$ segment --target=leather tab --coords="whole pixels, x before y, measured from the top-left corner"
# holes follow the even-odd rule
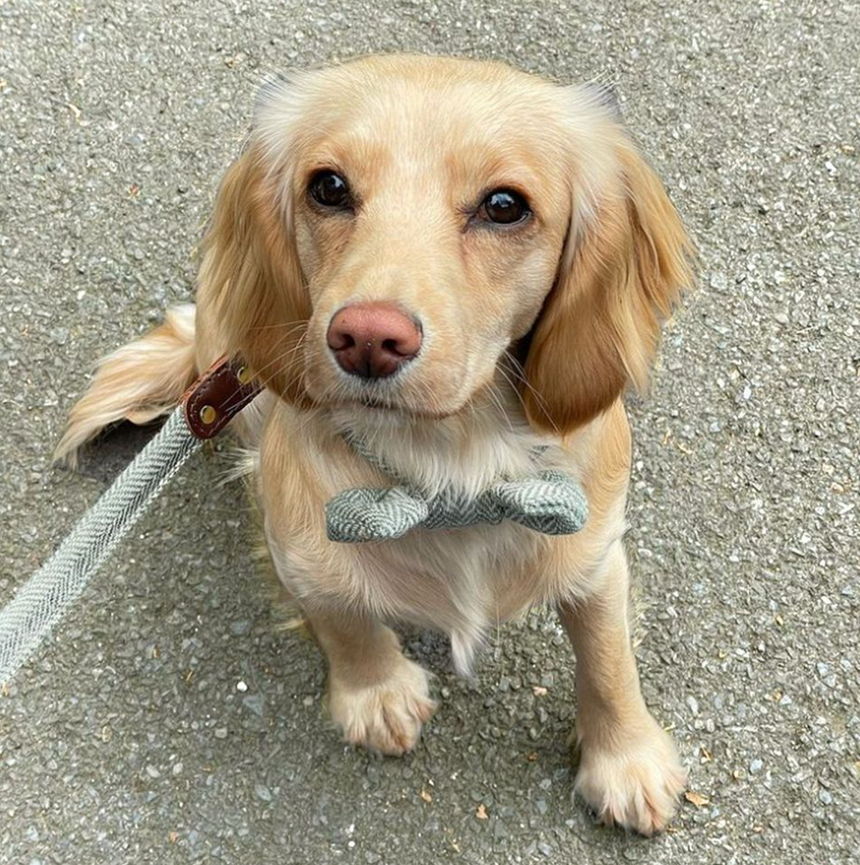
[[[223,357],[210,367],[184,394],[182,400],[187,425],[194,436],[203,440],[211,439],[217,434],[262,391],[261,385],[255,380],[246,364],[239,358],[229,359]]]

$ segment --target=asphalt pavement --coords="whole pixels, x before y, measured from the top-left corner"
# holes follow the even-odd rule
[[[720,863],[848,865],[860,861],[860,102],[860,6],[831,0],[653,0],[558,2],[356,0],[345,2],[0,0],[0,604],[6,601],[70,528],[141,439],[122,431],[93,453],[78,474],[50,467],[65,411],[84,388],[94,359],[149,328],[169,304],[191,297],[201,231],[220,176],[238,148],[258,82],[269,72],[377,51],[407,50],[500,59],[567,81],[598,80],[615,86],[626,121],[664,178],[701,251],[701,284],[667,334],[652,394],[631,401],[636,447],[628,545],[646,606],[639,656],[647,701],[676,738],[690,774],[690,792],[670,832],[650,841],[599,826],[571,796],[572,772],[566,740],[574,715],[572,654],[552,612],[538,611],[495,634],[472,682],[453,675],[446,642],[431,634],[405,632],[407,651],[433,670],[440,707],[415,752],[404,759],[381,759],[344,746],[322,712],[324,670],[319,652],[299,631],[280,631],[249,548],[253,520],[242,487],[224,484],[224,446],[208,451],[175,481],[59,629],[0,697],[0,862],[11,865],[220,862],[233,863]]]

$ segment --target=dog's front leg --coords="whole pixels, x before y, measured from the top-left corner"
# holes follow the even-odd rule
[[[649,712],[642,698],[631,639],[627,564],[622,544],[619,540],[613,545],[594,590],[585,600],[559,608],[562,621],[572,642],[577,661],[576,679],[577,705],[576,737],[580,752],[580,763],[574,788],[607,824],[615,823],[647,835],[664,829],[676,810],[677,801],[685,782],[685,774],[672,741]]]
[[[310,627],[326,656],[329,668],[328,703],[332,719],[343,732],[347,741],[390,755],[400,755],[410,750],[417,742],[422,726],[433,714],[436,704],[429,698],[428,675],[424,669],[403,655],[397,636],[392,630],[373,618],[336,612],[316,612],[307,617]]]

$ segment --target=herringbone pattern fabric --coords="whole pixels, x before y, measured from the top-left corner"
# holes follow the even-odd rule
[[[163,427],[81,520],[53,555],[21,588],[0,614],[0,683],[7,682],[83,591],[89,580],[161,490],[185,462],[202,444],[188,429],[181,406],[172,413]]]
[[[497,524],[507,519],[547,535],[572,534],[582,528],[588,516],[587,500],[581,486],[565,472],[544,469],[532,477],[521,480],[502,480],[490,486],[477,497],[470,499],[445,493],[426,499],[408,485],[400,484],[386,489],[358,488],[343,491],[330,500],[326,508],[326,525],[328,538],[335,542],[352,543],[395,539],[418,527],[429,529],[453,529],[479,524]],[[354,438],[348,438],[349,444],[386,474],[394,476]]]

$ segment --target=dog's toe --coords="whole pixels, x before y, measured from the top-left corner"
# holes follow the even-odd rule
[[[583,744],[580,765],[575,782],[575,790],[607,825],[618,825],[647,836],[664,830],[677,810],[678,800],[686,782],[686,773],[680,763],[673,743],[668,735],[651,719],[648,729],[608,747]]]
[[[427,672],[417,664],[401,656],[394,671],[382,681],[364,686],[352,686],[347,682],[332,682],[329,691],[329,709],[333,720],[343,732],[346,741],[389,755],[398,756],[410,751],[418,740],[422,726],[434,713],[436,705],[430,698]]]

